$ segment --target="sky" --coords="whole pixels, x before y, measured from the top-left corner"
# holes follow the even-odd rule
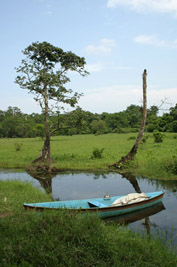
[[[41,112],[40,107],[34,100],[32,95],[26,90],[21,88],[14,82],[17,75],[15,67],[19,67],[24,56],[22,51],[32,43],[37,41],[41,42],[46,41],[66,51],[71,51],[79,56],[84,57],[87,63],[86,67],[90,75],[84,78],[77,73],[70,74],[71,81],[67,86],[73,90],[84,94],[80,99],[78,104],[84,110],[96,113],[108,112],[112,113],[125,110],[131,104],[142,105],[142,72],[147,68],[147,97],[148,107],[153,105],[160,106],[164,112],[177,103],[177,0],[0,0],[0,71],[0,110],[6,110],[10,106],[20,108],[23,113]],[[65,111],[69,111],[68,106]]]

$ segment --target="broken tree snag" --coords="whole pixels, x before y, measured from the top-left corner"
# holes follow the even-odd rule
[[[120,166],[124,165],[128,160],[133,160],[136,154],[140,143],[143,137],[145,128],[147,113],[147,97],[146,92],[147,84],[146,80],[147,74],[146,68],[143,73],[143,105],[142,118],[139,132],[137,137],[135,143],[132,148],[127,155],[122,157],[119,161],[113,164],[109,165],[109,167],[120,168]]]

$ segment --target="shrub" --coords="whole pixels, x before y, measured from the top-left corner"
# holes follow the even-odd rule
[[[145,137],[144,135],[141,141],[141,143],[146,143],[146,142],[149,137],[149,135],[145,135]]]
[[[155,143],[159,143],[163,142],[164,136],[163,134],[156,130],[153,132],[154,141]]]
[[[169,163],[166,163],[165,165],[165,169],[169,172],[175,175],[177,174],[177,157],[175,156],[173,156],[173,160]]]
[[[93,159],[97,159],[95,158],[99,159],[103,158],[103,154],[104,148],[98,149],[100,148],[95,148],[92,153],[91,159],[92,158]]]
[[[21,151],[22,145],[24,144],[19,143],[16,143],[14,144],[15,148],[16,151]]]

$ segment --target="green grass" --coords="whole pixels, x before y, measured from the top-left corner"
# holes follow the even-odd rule
[[[134,173],[141,176],[154,178],[169,179],[177,179],[177,172],[175,169],[177,166],[176,155],[177,157],[177,142],[175,138],[174,140],[174,134],[165,134],[164,142],[160,143],[154,143],[154,141],[152,137],[147,140],[147,144],[141,145],[134,162]]]
[[[29,184],[16,181],[0,181],[0,213],[1,215],[8,211],[12,212],[11,216],[4,217],[0,216],[0,266],[4,267],[9,266],[72,266],[124,266],[128,267],[139,266],[177,266],[177,254],[169,249],[159,240],[152,240],[133,233],[123,227],[106,223],[95,216],[89,216],[71,215],[66,211],[58,212],[58,211],[39,213],[30,211],[25,213],[22,205],[24,200],[32,202],[50,200],[50,197],[33,187]],[[3,201],[5,196],[7,196],[6,202]],[[5,202],[6,208],[3,207]]]
[[[28,203],[32,201],[37,202],[52,201],[51,195],[44,194],[39,188],[35,187],[30,183],[23,183],[20,181],[17,180],[13,181],[0,181],[0,217],[3,217],[9,214],[17,215],[24,211],[23,204],[24,202]]]
[[[128,153],[135,141],[132,137],[136,137],[137,133],[131,133],[129,134],[110,134],[97,136],[91,135],[58,136],[51,138],[51,155],[54,160],[53,166],[59,169],[74,170],[108,170],[108,165],[115,162]],[[177,161],[175,158],[177,154],[177,142],[173,134],[165,134],[164,142],[155,144],[153,138],[150,133],[146,143],[141,144],[134,162],[128,166],[128,170],[137,175],[154,178],[169,179],[177,179]],[[0,139],[0,148],[1,152],[0,157],[0,168],[26,168],[39,154],[43,144],[43,141],[39,138],[31,138],[17,139]],[[96,159],[92,157],[94,148],[104,149],[101,159]],[[20,150],[16,151],[17,144],[20,144]]]

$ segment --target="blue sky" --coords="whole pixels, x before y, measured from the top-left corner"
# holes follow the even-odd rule
[[[1,34],[0,65],[1,80],[0,87],[0,109],[5,110],[10,106],[18,106],[24,113],[40,112],[40,108],[27,91],[20,88],[14,81],[17,74],[14,68],[19,66],[23,57],[22,51],[33,42],[41,42],[46,41],[66,51],[71,51],[80,56],[85,57],[90,75],[84,78],[72,73],[69,87],[78,92],[83,92],[84,96],[80,99],[79,104],[83,109],[93,112],[118,112],[124,110],[131,104],[141,105],[142,99],[142,74],[144,69],[148,70],[147,82],[148,108],[152,105],[161,105],[161,101],[165,100],[164,109],[174,106],[177,102],[177,0],[53,0],[7,0],[0,2],[0,30]]]

